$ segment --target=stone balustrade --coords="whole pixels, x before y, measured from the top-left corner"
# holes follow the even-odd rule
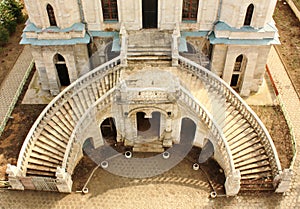
[[[66,133],[70,134],[70,130],[72,130],[86,110],[92,101],[101,98],[104,93],[115,86],[120,75],[120,68],[113,68],[120,63],[120,56],[96,68],[92,71],[82,77],[74,83],[69,86],[56,97],[50,103],[43,111],[35,122],[28,134],[25,140],[19,155],[17,166],[25,177],[29,158],[35,143],[41,135],[41,133],[47,126],[51,120],[55,120],[58,118],[64,118],[60,121],[64,121],[64,127],[66,127]],[[90,89],[89,93],[85,90],[88,88]]]
[[[262,144],[264,145],[267,154],[270,160],[270,165],[272,169],[273,177],[275,177],[281,173],[281,167],[277,152],[273,142],[267,130],[264,125],[258,117],[254,112],[238,94],[224,81],[216,75],[203,67],[179,55],[179,64],[182,68],[191,72],[208,85],[216,91],[218,91],[221,95],[225,95],[226,101],[236,108],[250,124],[256,131]]]

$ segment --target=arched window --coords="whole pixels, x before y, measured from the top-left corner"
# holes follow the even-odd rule
[[[232,75],[231,84],[230,82],[231,87],[235,88],[239,86],[240,78],[241,80],[241,75],[244,71],[245,66],[246,68],[246,63],[247,61],[244,55],[240,54],[242,55],[240,55],[236,58]]]
[[[254,10],[254,5],[252,4],[250,4],[247,9],[247,10],[244,22],[244,26],[250,26]]]
[[[102,6],[103,17],[104,21],[118,21],[118,11],[117,0],[101,0]]]
[[[56,21],[53,7],[52,7],[49,3],[46,8],[47,10],[49,20],[50,24],[50,26],[57,26],[57,25]]]
[[[182,13],[182,20],[185,21],[197,21],[197,17],[198,11],[199,0],[183,0]]]

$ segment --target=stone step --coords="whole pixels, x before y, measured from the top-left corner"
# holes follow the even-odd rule
[[[253,169],[262,167],[266,166],[270,166],[269,161],[267,160],[263,160],[261,161],[253,162],[253,163],[241,166],[238,167],[239,170],[242,171]]]
[[[257,142],[258,143],[253,144],[250,146],[244,149],[237,149],[234,151],[232,151],[232,155],[234,160],[239,158],[240,157],[248,154],[252,152],[254,152],[261,148],[263,148],[263,145],[261,143]]]
[[[247,163],[248,160],[255,159],[257,157],[259,157],[266,156],[265,151],[262,147],[261,149],[259,149],[255,151],[249,153],[236,159],[234,159],[235,166],[236,165],[237,165],[241,163]]]
[[[248,192],[257,191],[274,191],[275,189],[271,180],[271,182],[262,180],[258,181],[260,182],[255,181],[252,183],[244,183],[244,181],[241,181],[241,186],[240,191],[244,191],[245,192],[250,191]]]
[[[44,176],[51,177],[55,177],[55,173],[53,172],[49,172],[45,171],[35,170],[27,169],[26,176]]]
[[[55,158],[55,156],[53,156],[53,153],[47,153],[49,155],[44,155],[46,154],[46,151],[43,152],[45,153],[38,152],[35,150],[33,150],[32,154],[31,152],[31,157],[43,160],[44,161],[51,162],[55,164],[59,164],[63,161],[61,161],[61,158],[57,157],[59,158]]]
[[[255,180],[261,179],[265,179],[272,178],[272,173],[269,171],[262,173],[247,174],[241,175],[241,181],[246,180],[256,179]]]
[[[133,147],[133,152],[149,152],[156,153],[160,153],[164,152],[164,148],[160,148],[146,147]]]
[[[61,141],[45,131],[43,131],[38,140],[42,142],[47,146],[50,146],[61,151],[61,152],[65,152],[64,151],[67,145],[67,143]]]
[[[266,165],[258,168],[256,168],[245,170],[240,171],[241,175],[241,176],[251,174],[251,175],[256,174],[263,174],[268,172],[272,170],[271,169],[269,165]]]
[[[128,52],[127,54],[127,58],[134,57],[143,57],[147,56],[145,57],[150,56],[171,56],[171,53],[169,52],[155,52],[151,51],[145,52],[138,52],[134,51],[132,52]]]
[[[260,140],[258,139],[254,139],[256,140],[248,141],[245,143],[239,146],[232,149],[231,150],[233,154],[235,154],[244,150],[245,150],[250,147],[255,145],[256,144],[260,144]]]
[[[46,166],[31,164],[29,163],[27,166],[28,169],[42,171],[54,172],[55,173],[57,169],[58,168],[54,168]]]
[[[228,124],[224,129],[223,127],[223,132],[225,136],[231,136],[229,135],[234,134],[235,131],[240,130],[244,130],[250,126],[245,119],[238,117],[241,115],[236,115],[236,117],[232,118],[233,119],[229,122],[232,122],[230,126]]]
[[[229,135],[225,135],[225,138],[226,136],[228,142],[233,141],[237,141],[245,137],[246,137],[254,131],[250,126],[251,125],[247,124],[245,125],[245,129],[240,129],[236,130]]]
[[[32,164],[44,166],[55,168],[58,168],[56,167],[60,165],[58,164],[47,161],[42,160],[35,158],[31,157],[28,162]]]
[[[64,151],[62,151],[58,149],[51,146],[50,146],[42,141],[37,141],[35,145],[37,147],[39,147],[52,153],[62,157],[64,156]]]
[[[137,47],[133,45],[128,45],[127,52],[171,52],[171,46],[167,45],[165,46],[161,45],[163,46],[139,46]]]
[[[241,146],[245,144],[250,143],[252,144],[257,138],[257,137],[256,133],[252,132],[250,134],[237,141],[230,141],[229,145],[231,150],[235,150],[235,149],[240,147]]]
[[[127,57],[128,60],[140,60],[138,61],[147,60],[171,60],[171,57],[167,56],[137,56],[135,57]]]

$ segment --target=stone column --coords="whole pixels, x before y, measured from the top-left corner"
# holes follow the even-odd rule
[[[12,189],[19,190],[24,190],[24,187],[22,183],[19,179],[18,177],[21,176],[21,172],[20,169],[13,165],[9,164],[7,166],[6,172],[8,175],[8,177],[9,183],[12,188]]]
[[[72,189],[72,182],[71,175],[64,170],[66,169],[58,167],[56,173],[56,178],[57,176],[56,183],[57,181],[56,185],[59,192],[66,193],[71,193]]]
[[[166,119],[165,138],[164,136],[163,145],[165,147],[171,147],[172,145],[172,120],[170,117]]]
[[[240,181],[241,177],[240,172],[239,170],[236,170],[228,176],[227,175],[225,185],[226,195],[228,196],[232,196],[237,195],[240,189]]]

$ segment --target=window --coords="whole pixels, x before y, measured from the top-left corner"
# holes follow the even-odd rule
[[[118,15],[117,0],[101,0],[102,6],[103,15],[104,21],[118,21]]]
[[[48,4],[46,9],[47,9],[48,16],[49,20],[50,26],[57,26],[57,25],[54,12],[53,7],[49,4]]]
[[[198,10],[199,0],[183,0],[182,18],[183,21],[197,21],[197,16]]]
[[[247,9],[247,10],[244,22],[244,26],[250,26],[253,14],[254,9],[254,5],[252,4],[250,4]]]
[[[231,81],[230,86],[234,88],[238,87],[241,76],[241,75],[243,72],[246,65],[246,57],[245,59],[244,55],[240,55],[236,58],[233,71]]]

